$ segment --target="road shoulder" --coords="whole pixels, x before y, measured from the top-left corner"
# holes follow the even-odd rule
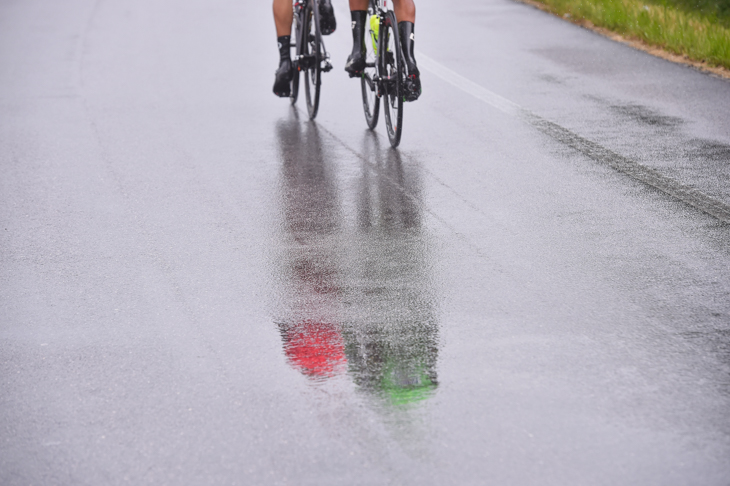
[[[689,66],[706,73],[728,80],[730,80],[730,70],[717,66],[712,66],[707,63],[694,60],[684,55],[679,55],[668,51],[660,47],[649,44],[640,39],[624,36],[605,28],[597,26],[585,19],[580,19],[567,16],[558,16],[550,7],[535,0],[514,0],[520,3],[526,4],[535,8],[562,18],[562,19],[597,33],[612,40],[629,46],[652,55],[672,62]]]

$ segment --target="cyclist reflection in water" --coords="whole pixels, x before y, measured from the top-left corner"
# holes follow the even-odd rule
[[[282,260],[284,315],[278,319],[286,355],[292,365],[310,378],[321,379],[333,376],[346,369],[361,390],[384,399],[387,404],[399,405],[426,399],[437,386],[436,369],[438,334],[426,241],[421,226],[421,215],[417,200],[420,190],[417,170],[407,170],[396,151],[381,152],[375,134],[366,133],[365,145],[377,167],[365,162],[357,182],[354,221],[348,225],[338,191],[336,167],[328,162],[333,159],[323,152],[321,140],[315,124],[291,120],[279,123],[278,130],[282,169],[282,194],[284,226],[290,240]]]
[[[404,166],[399,152],[392,150],[381,152],[376,134],[365,133],[365,149],[371,148],[376,167],[363,162],[357,201],[357,233],[359,253],[348,267],[351,273],[348,277],[357,283],[351,295],[353,312],[344,329],[349,370],[357,384],[367,391],[381,396],[395,406],[426,399],[437,386],[436,364],[438,349],[438,327],[434,307],[435,297],[432,289],[428,245],[421,225],[420,198],[420,182],[418,168]]]
[[[281,152],[284,227],[291,239],[283,259],[285,283],[284,315],[279,324],[286,354],[292,365],[311,378],[325,378],[333,376],[343,369],[345,363],[344,344],[339,325],[340,292],[336,283],[340,270],[336,260],[337,248],[330,243],[342,226],[336,188],[332,180],[332,169],[324,160],[320,137],[315,124],[307,123],[304,134],[297,119],[279,123],[277,127]]]

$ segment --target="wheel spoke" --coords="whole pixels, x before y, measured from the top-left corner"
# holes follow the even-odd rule
[[[369,16],[366,20],[366,30],[364,42],[365,56],[365,67],[361,79],[361,90],[363,110],[367,124],[370,129],[374,129],[378,122],[380,103],[380,99],[378,95],[379,88],[376,79],[379,73],[376,54],[377,38],[379,29],[377,17]]]
[[[397,147],[400,142],[402,127],[403,102],[401,94],[402,75],[404,67],[402,63],[403,58],[394,15],[389,11],[384,34],[380,46],[385,52],[381,53],[383,58],[385,79],[381,80],[386,99],[385,104],[386,125],[391,146]]]
[[[303,17],[304,29],[303,43],[306,56],[301,66],[304,75],[305,95],[307,107],[310,119],[315,119],[318,110],[321,82],[320,78],[322,66],[321,61],[324,57],[320,34],[317,29],[317,18],[313,11],[317,4],[315,0],[310,0],[306,5]]]

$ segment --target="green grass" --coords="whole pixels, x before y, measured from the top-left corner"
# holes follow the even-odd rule
[[[654,5],[661,5],[676,8],[690,14],[699,15],[704,17],[712,21],[717,22],[726,27],[730,28],[730,0],[652,0],[650,3]]]
[[[713,66],[719,66],[730,69],[730,0],[537,0],[558,15],[570,14],[573,20],[587,20],[597,26],[606,28],[631,38],[638,38],[649,44],[662,47],[667,50]]]

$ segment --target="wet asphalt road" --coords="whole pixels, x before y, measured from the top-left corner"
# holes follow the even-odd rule
[[[373,134],[365,129],[357,84],[341,71],[350,45],[346,5],[335,1],[340,29],[326,41],[336,68],[326,75],[317,123],[270,94],[277,55],[268,2],[137,0],[0,0],[0,484],[547,484],[728,485],[730,475],[730,83],[651,57],[520,4],[504,0],[418,1],[417,47],[424,78],[424,98],[407,106],[401,149],[390,151],[382,123]]]

